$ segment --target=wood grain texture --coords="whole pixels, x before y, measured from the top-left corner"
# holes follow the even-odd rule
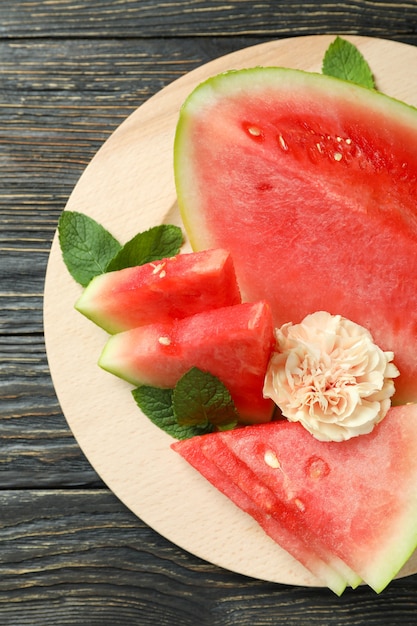
[[[417,578],[395,582],[379,597],[365,587],[337,598],[327,589],[310,590],[308,596],[303,588],[264,583],[227,572],[202,561],[175,547],[146,526],[132,514],[111,494],[103,490],[43,491],[22,490],[0,494],[1,519],[0,524],[0,616],[2,626],[26,626],[54,624],[100,626],[115,625],[166,626],[194,626],[197,622],[204,626],[326,626],[354,626],[365,623],[371,626],[385,624],[410,626],[415,623]]]
[[[417,576],[393,582],[380,598],[364,587],[337,599],[329,592],[262,583],[214,567],[175,547],[140,521],[105,489],[79,448],[65,422],[51,382],[43,341],[42,300],[45,268],[56,223],[70,193],[84,169],[102,143],[135,108],[175,78],[216,56],[273,38],[334,32],[366,34],[417,44],[417,3],[358,0],[351,2],[234,2],[109,0],[81,2],[74,0],[16,0],[0,3],[0,493],[0,625],[5,626],[152,626],[156,625],[191,626],[288,626],[413,626],[416,622]]]
[[[15,337],[10,335],[5,338],[0,336],[0,391],[1,403],[0,436],[1,451],[0,458],[0,489],[69,486],[95,486],[103,484],[85,458],[70,431],[58,403],[50,378],[42,335],[33,335],[25,334]]]
[[[417,7],[413,1],[399,2],[358,0],[339,2],[331,1],[306,3],[293,1],[272,0],[257,3],[250,0],[242,0],[231,2],[195,0],[166,1],[140,0],[89,0],[88,4],[71,0],[30,2],[18,0],[12,3],[2,3],[0,10],[0,32],[3,37],[16,38],[67,37],[71,36],[110,37],[155,37],[202,36],[259,35],[276,37],[297,34],[320,34],[334,32],[380,36],[389,33],[391,37],[407,42],[415,36],[416,29]]]

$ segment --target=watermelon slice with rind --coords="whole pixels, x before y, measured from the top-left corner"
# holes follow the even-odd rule
[[[397,574],[416,548],[417,540],[417,403],[391,408],[386,417],[370,433],[342,442],[319,442],[299,424],[281,420],[265,424],[245,427],[222,433],[215,433],[201,437],[208,443],[211,437],[220,439],[243,465],[251,469],[257,479],[252,483],[246,478],[245,492],[255,499],[259,483],[271,490],[278,498],[297,507],[303,525],[314,537],[319,537],[326,549],[344,562],[379,594]],[[235,485],[239,480],[238,476],[231,476],[226,463],[224,472]],[[180,453],[182,442],[176,442],[173,446]],[[212,462],[221,466],[220,460],[213,455]],[[201,440],[194,443],[199,449],[202,445]],[[193,438],[185,443],[192,446]]]
[[[201,440],[201,449],[205,457],[213,461],[219,469],[225,473],[241,491],[251,498],[254,504],[259,508],[258,515],[262,520],[261,524],[268,534],[275,538],[279,538],[285,528],[288,534],[292,537],[292,541],[302,558],[305,559],[304,550],[309,554],[312,550],[315,555],[312,562],[308,560],[308,567],[311,572],[311,567],[317,568],[316,558],[332,567],[331,582],[334,586],[338,574],[344,582],[355,588],[361,581],[360,577],[341,560],[325,547],[320,538],[312,533],[304,524],[298,506],[283,499],[257,474],[240,458],[225,443],[219,436]],[[328,576],[326,569],[323,574]]]
[[[206,310],[239,304],[241,299],[232,260],[229,253],[222,249],[216,249],[193,253],[182,254],[137,266],[101,274],[92,279],[75,304],[77,310],[110,333],[120,332],[151,323],[170,321],[174,318],[180,319]]]
[[[272,418],[274,407],[272,400],[263,397],[264,377],[274,344],[272,316],[268,303],[264,301],[255,303],[245,303],[209,310],[181,319],[172,319],[168,322],[145,325],[112,335],[105,345],[98,363],[104,369],[128,381],[136,386],[145,385],[163,388],[173,388],[182,376],[194,367],[210,373],[221,380],[232,396],[242,423],[265,422]]]
[[[191,244],[195,250],[220,246],[230,249],[244,301],[266,299],[270,302],[276,327],[288,322],[299,323],[307,315],[320,310],[341,315],[367,328],[381,349],[394,352],[396,364],[402,375],[396,380],[395,405],[417,400],[417,150],[417,110],[382,94],[332,77],[296,70],[268,67],[222,73],[199,85],[190,95],[182,107],[175,140],[175,175],[179,207]]]
[[[227,463],[220,463],[219,447],[226,455],[228,450],[219,438],[205,438],[199,436],[176,443],[171,446],[220,491],[244,511],[253,517],[268,535],[309,570],[318,580],[318,584],[324,584],[337,594],[341,595],[346,587],[346,580],[340,572],[329,563],[328,555],[323,559],[312,547],[306,544],[284,525],[279,522],[268,512],[258,505],[259,499],[270,502],[273,497],[267,488],[260,483],[252,497],[248,493],[244,480],[234,480],[230,475],[234,470],[234,465],[239,462],[236,458],[229,458]],[[254,483],[254,477],[250,476],[252,488]],[[250,474],[250,470],[246,467],[246,472]]]

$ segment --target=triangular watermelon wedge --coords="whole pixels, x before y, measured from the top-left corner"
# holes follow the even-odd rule
[[[194,366],[219,378],[229,390],[242,423],[251,423],[271,420],[274,409],[273,402],[263,396],[264,377],[274,342],[272,317],[269,305],[266,301],[255,303],[245,303],[208,310],[183,318],[138,327],[110,336],[98,361],[101,367],[137,386],[146,385],[164,388],[173,388],[181,377]]]
[[[283,499],[264,481],[263,477],[253,471],[224,441],[222,437],[203,438],[201,449],[205,457],[214,461],[217,467],[227,475],[239,489],[247,495],[259,509],[258,515],[262,516],[265,514],[266,522],[263,527],[272,532],[271,536],[277,538],[286,529],[290,534],[300,554],[300,543],[309,553],[312,549],[315,554],[341,576],[344,582],[353,587],[358,586],[361,581],[360,577],[324,545],[320,538],[312,533],[310,529],[305,526],[298,506]]]
[[[319,537],[328,550],[341,559],[377,592],[382,591],[412,554],[417,544],[417,403],[392,408],[382,422],[376,426],[372,433],[341,442],[318,442],[300,424],[280,421],[202,436],[207,443],[211,437],[221,440],[257,477],[253,484],[247,481],[246,493],[255,493],[260,483],[275,493],[278,500],[285,497],[288,504],[295,504],[305,527],[315,536]],[[235,485],[239,480],[238,476],[229,477]],[[179,452],[181,443],[172,446]],[[220,466],[219,456],[212,460]],[[227,463],[224,473],[228,474]],[[225,490],[222,483],[219,490]]]
[[[313,548],[304,543],[301,539],[284,525],[278,522],[267,509],[259,506],[259,501],[271,503],[274,498],[272,492],[260,482],[255,487],[256,477],[252,475],[251,482],[253,498],[248,495],[242,472],[236,476],[242,479],[235,482],[230,474],[234,472],[234,464],[239,462],[218,437],[197,436],[192,438],[174,443],[172,447],[222,493],[238,506],[242,510],[252,516],[268,535],[313,574],[321,583],[327,585],[336,595],[341,595],[346,587],[346,578],[328,562],[332,560],[329,554],[325,555],[325,560]],[[219,451],[221,447],[229,459],[221,465],[219,461]],[[246,473],[253,474],[246,466]]]
[[[180,253],[175,256],[137,266],[106,272],[94,277],[77,300],[75,307],[78,311],[111,334],[154,323],[169,322],[174,318],[180,319],[204,311],[237,304],[242,301],[236,279],[233,263],[229,253],[221,248],[194,253]]]

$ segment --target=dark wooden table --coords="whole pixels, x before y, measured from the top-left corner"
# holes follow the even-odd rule
[[[354,2],[241,1],[155,0],[16,0],[0,3],[0,191],[1,225],[0,266],[0,376],[1,394],[0,427],[0,626],[206,625],[272,626],[417,625],[417,575],[393,582],[380,597],[365,587],[337,598],[329,591],[270,584],[221,570],[170,544],[126,509],[101,481],[76,444],[58,404],[49,373],[43,338],[42,301],[45,269],[51,242],[62,208],[82,172],[105,139],[137,107],[164,86],[200,64],[240,48],[278,38],[310,34],[339,33],[375,36],[417,45],[417,3],[358,0]]]

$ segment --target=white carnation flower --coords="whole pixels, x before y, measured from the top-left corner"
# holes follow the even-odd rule
[[[264,395],[271,398],[278,405],[283,415],[291,421],[299,421],[313,436],[322,441],[342,441],[361,434],[369,433],[377,423],[383,419],[391,405],[391,398],[395,390],[393,379],[400,374],[393,362],[393,352],[384,352],[374,343],[371,335],[365,328],[338,315],[333,316],[321,311],[307,316],[299,325],[289,323],[275,330],[277,345],[269,364],[264,386]]]

